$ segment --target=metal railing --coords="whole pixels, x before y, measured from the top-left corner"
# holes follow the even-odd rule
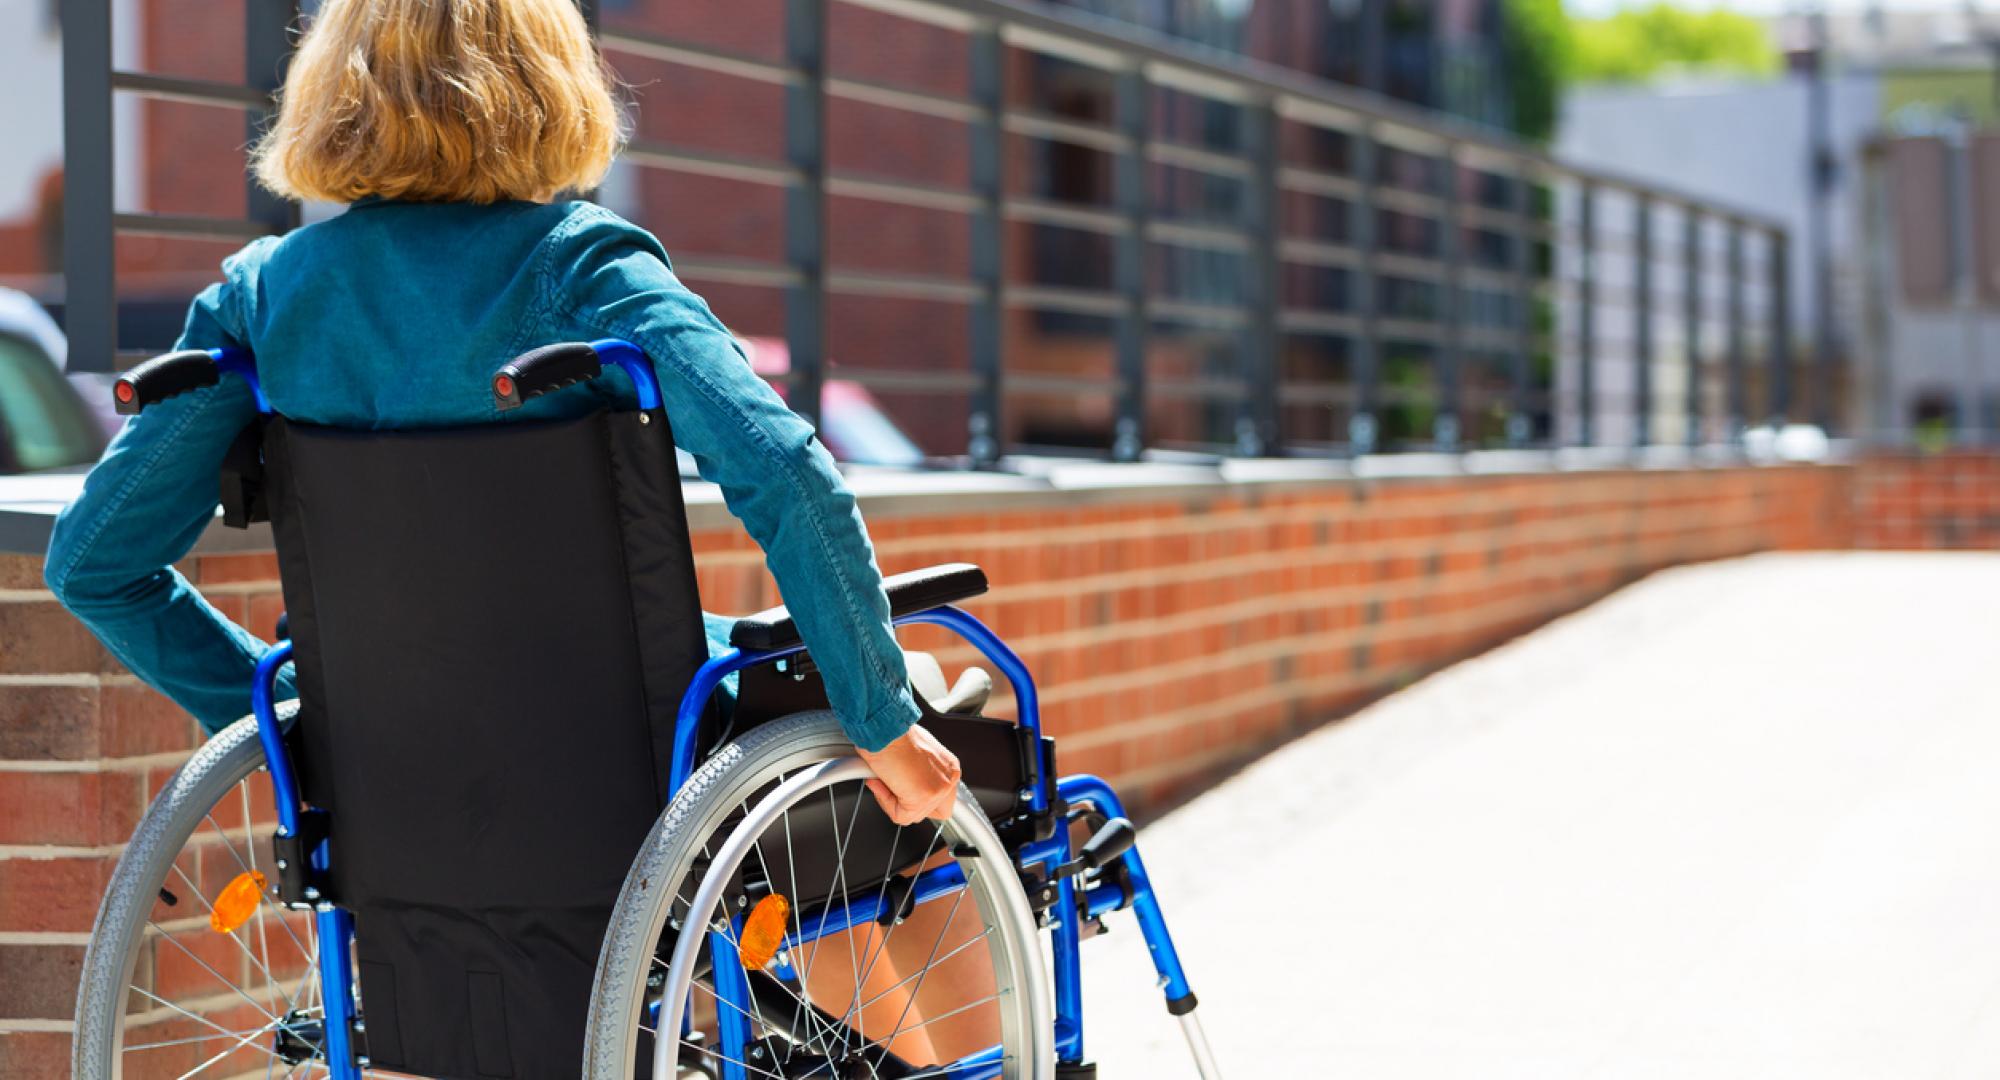
[[[1160,442],[1150,422],[1168,404],[1192,402],[1226,417],[1216,449],[1245,456],[1316,450],[1359,454],[1399,446],[1629,444],[1724,441],[1793,407],[1793,357],[1786,278],[1789,241],[1780,223],[1630,177],[1574,167],[1500,133],[1284,69],[1189,47],[1130,25],[1018,0],[782,0],[782,50],[755,57],[592,18],[608,56],[668,64],[782,91],[783,157],[771,159],[635,138],[623,158],[629,165],[782,191],[782,258],[758,260],[738,251],[675,252],[676,269],[690,280],[781,290],[789,404],[817,420],[826,379],[828,306],[854,296],[962,305],[968,334],[965,370],[839,368],[838,377],[899,395],[964,396],[963,456],[986,467],[1017,448],[1006,411],[1021,394],[1107,394],[1111,420],[1102,451],[1132,461]],[[118,356],[114,244],[118,232],[232,240],[291,227],[297,210],[251,189],[245,221],[114,212],[110,128],[116,93],[247,109],[260,122],[285,52],[288,3],[248,0],[248,71],[270,76],[250,88],[111,69],[108,0],[71,0],[65,8],[67,318],[77,367],[111,365]],[[828,207],[833,198],[955,214],[964,218],[970,256],[960,276],[851,269],[829,260]],[[831,72],[828,20],[840,4],[960,36],[967,93],[961,98]],[[963,187],[830,167],[828,108],[839,101],[962,126],[969,151]],[[1109,379],[1004,364],[1008,337],[1052,315],[1109,323]],[[1009,229],[1079,234],[1109,245],[1111,272],[1104,288],[1038,281],[1010,259]],[[1111,159],[1108,200],[1060,201],[1014,185],[1016,143],[1062,146]],[[1010,79],[1035,76],[1027,57],[1097,73],[1110,85],[1108,119],[1051,111]],[[1165,325],[1217,345],[1221,361],[1191,375],[1160,374],[1148,358]],[[1224,144],[1159,122],[1167,96],[1230,119]],[[1168,178],[1230,191],[1225,212],[1190,215],[1160,196]],[[1206,260],[1210,271],[1180,276],[1217,287],[1195,295],[1172,287],[1180,264]],[[1670,251],[1660,223],[1681,225]],[[1667,288],[1679,261],[1678,305]]]

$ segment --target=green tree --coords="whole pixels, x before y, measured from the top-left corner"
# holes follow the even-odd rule
[[[1544,141],[1554,134],[1562,89],[1571,64],[1574,45],[1572,23],[1563,7],[1563,0],[1506,0],[1503,43],[1516,132],[1529,140]]]
[[[1765,26],[1754,18],[1724,10],[1692,11],[1662,3],[1622,10],[1602,19],[1573,20],[1567,77],[1573,81],[1644,82],[1671,71],[1695,69],[1729,71],[1752,75],[1770,75],[1779,70],[1782,61]]]

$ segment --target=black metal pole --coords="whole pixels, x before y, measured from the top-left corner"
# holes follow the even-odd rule
[[[1767,376],[1769,383],[1766,420],[1774,427],[1781,426],[1788,421],[1792,404],[1792,315],[1790,297],[1789,238],[1782,230],[1774,229],[1769,232],[1770,343]]]
[[[1579,274],[1577,282],[1578,315],[1577,326],[1578,376],[1578,444],[1591,447],[1596,442],[1595,285],[1596,259],[1596,187],[1588,181],[1579,186]]]
[[[1353,294],[1359,329],[1351,343],[1355,402],[1349,425],[1350,452],[1355,455],[1372,454],[1378,447],[1381,432],[1378,418],[1381,351],[1379,328],[1379,274],[1376,255],[1379,246],[1376,195],[1379,182],[1378,144],[1374,125],[1363,123],[1352,135],[1354,177],[1357,187],[1350,208],[1350,231],[1359,261],[1353,271]]]
[[[825,158],[826,6],[829,0],[785,0],[786,61],[803,75],[785,90],[785,141],[788,160],[800,177],[786,192],[786,260],[798,277],[785,294],[786,334],[790,363],[789,406],[816,426],[820,420],[824,377],[826,310],[826,162]]]
[[[245,19],[245,70],[247,86],[274,96],[282,84],[285,69],[292,52],[290,29],[299,12],[295,0],[246,0]],[[268,226],[275,234],[287,231],[299,223],[299,206],[262,189],[253,177],[246,176],[246,196],[247,218]],[[253,144],[274,117],[274,107],[251,112],[246,121],[248,137]]]
[[[62,7],[62,71],[64,106],[63,274],[65,287],[64,326],[68,339],[68,366],[72,371],[114,371],[118,345],[115,271],[113,94],[111,80],[113,57],[110,0],[64,0]]]
[[[1635,228],[1635,412],[1634,444],[1640,447],[1650,445],[1652,437],[1654,335],[1653,320],[1653,227],[1654,205],[1651,196],[1641,193],[1636,199]]]
[[[1244,397],[1237,425],[1237,452],[1248,457],[1275,453],[1281,436],[1278,405],[1280,274],[1279,146],[1281,121],[1274,98],[1244,104],[1243,153],[1253,167],[1243,205],[1244,227],[1250,238],[1244,299],[1248,317],[1243,336]]]
[[[1703,364],[1701,350],[1703,237],[1702,220],[1698,211],[1691,206],[1683,208],[1683,333],[1686,364],[1685,411],[1685,441],[1690,447],[1700,445],[1703,437],[1702,419]]]
[[[1727,224],[1727,391],[1727,437],[1732,442],[1740,442],[1748,417],[1746,374],[1745,288],[1743,225],[1732,218]]]
[[[1146,357],[1149,334],[1146,277],[1146,228],[1149,216],[1148,182],[1150,170],[1147,148],[1151,101],[1150,85],[1137,66],[1118,75],[1114,107],[1117,130],[1126,138],[1126,148],[1115,161],[1114,197],[1124,225],[1115,245],[1114,278],[1124,306],[1116,331],[1116,367],[1119,383],[1112,457],[1119,461],[1135,461],[1141,456],[1146,440]]]
[[[971,305],[969,355],[977,385],[973,391],[968,420],[968,453],[974,468],[992,468],[1006,451],[1003,417],[1004,240],[1003,223],[1005,136],[1002,127],[1005,47],[997,26],[989,23],[970,33],[970,94],[980,113],[970,126],[970,186],[979,203],[969,216],[972,279],[979,291]]]
[[[1439,314],[1442,334],[1437,353],[1438,412],[1433,425],[1433,438],[1438,448],[1447,452],[1459,449],[1462,438],[1463,386],[1466,304],[1464,294],[1464,254],[1460,160],[1457,145],[1448,143],[1442,155],[1443,171],[1442,209],[1439,214],[1440,257],[1445,277],[1439,285]]]
[[[1511,354],[1510,393],[1506,437],[1509,446],[1517,448],[1528,444],[1534,431],[1530,381],[1536,337],[1534,270],[1534,171],[1524,162],[1519,165],[1514,179],[1512,207],[1516,216],[1511,257],[1511,269],[1514,276],[1514,296],[1517,340]]]

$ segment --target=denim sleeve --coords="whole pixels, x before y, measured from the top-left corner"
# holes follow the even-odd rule
[[[814,433],[752,369],[732,337],[706,305],[673,275],[664,251],[650,234],[599,208],[587,207],[574,213],[544,247],[544,286],[555,315],[571,327],[630,341],[644,350],[656,369],[677,443],[695,457],[702,476],[720,486],[728,506],[764,550],[767,564],[827,684],[832,704],[848,736],[862,749],[878,750],[904,733],[920,716],[910,695],[903,656],[895,641],[880,573],[854,498]]]
[[[218,474],[227,446],[256,413],[252,393],[243,381],[228,377],[218,385],[154,404],[129,421],[85,480],[82,494],[58,517],[45,563],[46,584],[128,669],[191,713],[211,734],[249,712],[253,668],[269,646],[234,624],[209,604],[171,564],[187,555],[212,520],[218,503]],[[210,285],[193,302],[177,349],[242,345],[240,312],[230,285]]]

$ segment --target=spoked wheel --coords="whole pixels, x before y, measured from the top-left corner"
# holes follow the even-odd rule
[[[271,846],[275,815],[254,718],[245,718],[219,733],[189,760],[152,804],[112,876],[84,958],[72,1052],[73,1076],[82,1080],[174,1078],[301,1077],[326,1075],[317,943],[312,916],[279,907],[269,893],[277,878]]]
[[[1054,1074],[1053,1008],[1032,913],[1010,858],[970,794],[963,792],[952,819],[897,829],[882,816],[861,782],[869,775],[829,712],[816,712],[773,721],[720,750],[694,775],[662,816],[625,881],[600,958],[589,1024],[585,1075],[593,1080],[698,1075],[759,1080],[950,1077],[1045,1080]]]

